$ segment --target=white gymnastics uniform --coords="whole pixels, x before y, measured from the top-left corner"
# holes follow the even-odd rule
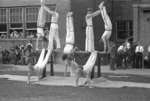
[[[88,13],[86,16],[86,25],[87,23],[86,30],[86,36],[85,47],[85,51],[89,51],[90,52],[95,50],[94,43],[94,37],[93,26],[92,17],[88,17]]]
[[[49,34],[54,34],[54,36],[52,35],[53,36],[55,41],[56,41],[56,48],[60,48],[60,42],[58,28],[58,21],[59,15],[56,11],[55,14],[56,15],[52,15],[51,22],[50,30]]]
[[[39,67],[40,69],[44,69],[44,68],[48,62],[48,61],[53,49],[49,49],[44,59],[40,65]]]
[[[91,72],[93,68],[93,67],[95,64],[97,57],[97,52],[95,51],[93,51],[88,59],[86,63],[83,67],[83,71],[87,73]]]
[[[105,30],[102,36],[100,37],[104,40],[109,40],[111,36],[112,30],[112,24],[110,19],[106,11],[106,9],[104,6],[101,10],[101,14],[105,25]]]
[[[39,58],[37,63],[34,65],[34,69],[37,69],[35,70],[40,69],[39,67],[42,63],[44,59],[45,52],[45,48],[44,50],[43,48]]]
[[[66,21],[66,33],[67,31],[66,38],[66,43],[64,49],[64,53],[66,54],[70,54],[72,52],[74,45],[73,47],[74,43],[74,39],[75,41],[74,36],[74,31],[73,20],[72,16],[68,16],[67,14]]]
[[[38,37],[43,36],[44,36],[44,30],[43,29],[45,25],[46,21],[46,11],[45,11],[43,6],[41,6],[41,7],[38,14],[37,27],[37,31]]]

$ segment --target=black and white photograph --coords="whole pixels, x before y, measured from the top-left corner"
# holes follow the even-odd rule
[[[150,0],[0,0],[0,101],[149,101],[150,99]]]

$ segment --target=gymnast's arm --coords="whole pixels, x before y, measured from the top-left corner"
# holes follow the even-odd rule
[[[46,10],[49,14],[54,15],[55,15],[55,12],[49,9],[48,7],[45,6],[43,7],[45,11]]]
[[[88,18],[97,16],[102,12],[99,10],[96,11],[91,14],[88,14],[86,17]]]

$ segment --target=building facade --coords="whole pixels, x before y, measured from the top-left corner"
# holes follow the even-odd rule
[[[20,44],[24,44],[28,42],[30,40],[32,40],[33,44],[34,44],[35,44],[37,21],[38,12],[40,5],[40,0],[0,0],[0,40],[0,46],[7,49],[16,45]],[[59,36],[61,39],[61,46],[65,45],[64,44],[65,37],[65,26],[66,21],[64,20],[66,16],[66,14],[70,9],[70,0],[46,0],[46,4],[49,8],[53,10],[57,9],[58,13],[59,11],[60,16],[58,24],[59,24]],[[49,29],[50,25],[51,15],[47,14],[46,17],[46,24],[45,28],[48,29]],[[14,37],[12,37],[13,32],[14,33],[17,35]],[[34,46],[36,45],[32,45]]]
[[[133,36],[133,41],[140,41],[145,47],[150,43],[149,39],[150,35],[150,22],[150,1],[148,0],[46,0],[46,3],[49,8],[54,9],[58,8],[57,9],[60,14],[59,25],[60,26],[59,30],[59,34],[61,41],[61,42],[62,49],[65,43],[66,31],[65,24],[66,26],[66,19],[65,21],[66,13],[71,9],[74,13],[75,38],[75,45],[81,49],[82,50],[84,49],[85,45],[85,17],[87,10],[88,7],[92,8],[97,11],[98,7],[98,5],[101,1],[105,1],[105,4],[107,8],[108,13],[112,21],[113,27],[112,35],[110,40],[117,43],[121,43],[125,41],[128,37]],[[27,35],[33,33],[31,37],[36,36],[36,25],[38,10],[40,6],[40,0],[16,0],[4,0],[0,0],[0,34],[2,38],[0,39],[2,48],[3,47],[7,47],[6,46],[6,42],[10,45],[7,45],[7,46],[11,46],[17,42],[22,43],[26,42],[30,37],[28,38]],[[102,19],[100,15],[93,19],[94,24],[94,28],[95,46],[98,51],[101,47],[99,43],[100,38],[104,30],[104,24]],[[16,39],[10,39],[11,33],[14,31],[18,31],[18,33],[21,33],[24,38]],[[47,22],[46,27],[49,27],[50,24],[50,20],[51,16],[47,14]],[[7,37],[5,38],[2,37]],[[24,40],[22,41],[19,40]]]

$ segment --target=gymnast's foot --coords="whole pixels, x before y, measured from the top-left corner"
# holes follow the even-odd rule
[[[100,10],[102,10],[102,9],[104,5],[104,1],[102,1],[99,5]]]

